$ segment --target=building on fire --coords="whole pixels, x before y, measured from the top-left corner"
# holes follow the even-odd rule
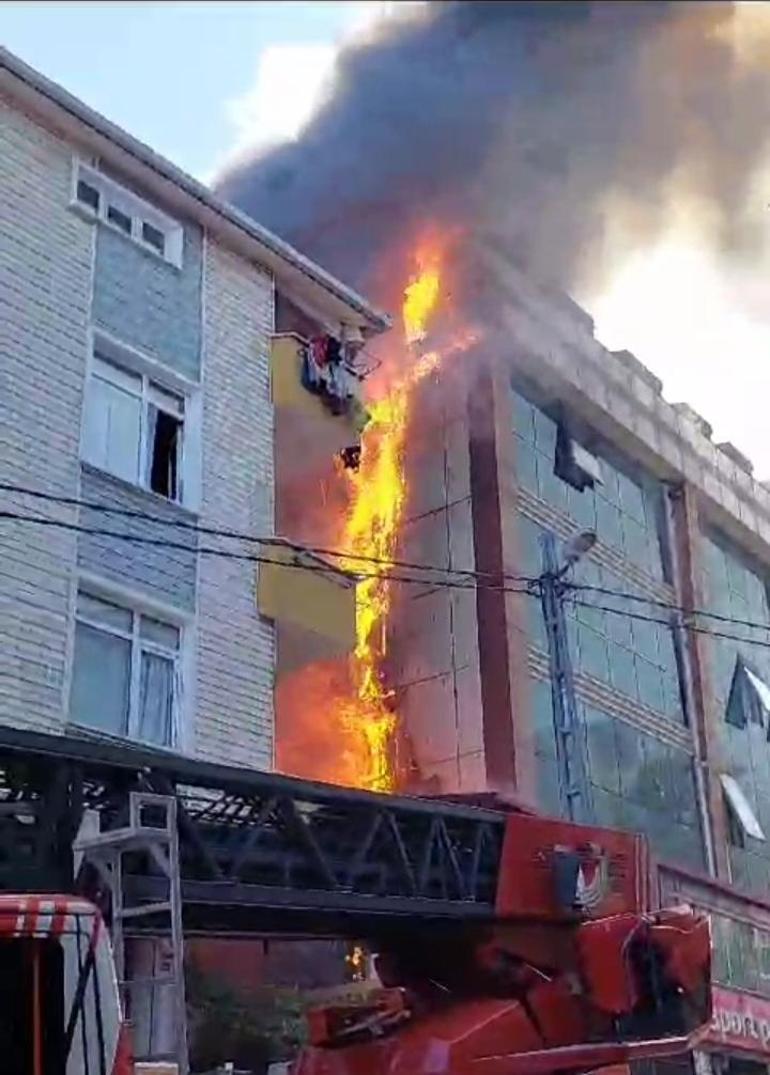
[[[280,570],[286,547],[250,540],[274,535],[274,434],[280,423],[270,384],[271,348],[281,369],[284,325],[300,317],[305,332],[350,348],[384,329],[388,321],[351,290],[256,223],[214,198],[209,191],[6,52],[0,67],[3,219],[2,504],[0,591],[3,608],[1,722],[35,730],[119,736],[198,757],[267,769],[273,765],[273,689],[277,624],[297,606],[322,643],[332,629],[349,635],[353,604],[350,581],[311,558],[308,571]],[[349,410],[356,382],[341,359],[336,365],[339,407]],[[258,608],[254,583],[260,557],[269,561],[260,575]]]
[[[414,405],[405,466],[409,491],[398,556],[453,572],[477,573],[473,590],[433,582],[401,594],[393,621],[389,670],[409,742],[414,785],[437,794],[494,791],[512,796],[528,808],[556,815],[563,811],[545,625],[534,582],[543,570],[541,536],[550,531],[562,545],[582,530],[596,533],[596,544],[571,570],[575,588],[566,599],[567,632],[596,823],[646,832],[658,861],[663,897],[688,901],[711,912],[714,938],[714,1026],[696,1070],[760,1075],[770,1061],[770,542],[770,485],[754,478],[751,463],[730,443],[714,443],[709,423],[686,404],[665,401],[660,380],[627,351],[609,352],[594,336],[592,319],[568,298],[537,286],[506,251],[489,242],[465,251],[464,287],[484,287],[483,319],[473,375],[463,379],[448,363],[442,379],[423,385]],[[691,1070],[689,1061],[664,1065],[666,1072]]]
[[[410,307],[406,335],[409,366],[391,390],[364,409],[359,384],[381,362],[369,343],[389,322],[352,290],[6,52],[0,66],[0,193],[4,349],[0,400],[0,724],[42,731],[137,742],[192,757],[435,795],[499,793],[529,809],[558,814],[561,802],[547,644],[537,592],[541,535],[595,531],[597,543],[576,565],[566,614],[595,817],[600,824],[647,832],[660,864],[661,891],[711,911],[715,938],[715,1026],[696,1066],[711,1075],[760,1075],[770,1062],[770,494],[731,444],[713,444],[709,424],[684,404],[668,404],[659,381],[628,352],[609,352],[594,338],[590,317],[567,298],[538,287],[509,254],[490,243],[466,249],[461,286],[481,290],[461,347],[431,350],[439,328],[441,280],[424,274],[410,297],[440,303],[427,322]],[[355,622],[355,588],[340,566],[358,571],[359,620]],[[326,555],[349,549],[355,562]]]

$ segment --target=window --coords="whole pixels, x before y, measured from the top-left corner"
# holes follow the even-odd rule
[[[153,491],[172,501],[182,502],[182,472],[185,399],[163,388],[145,375],[129,371],[97,353],[94,358],[86,396],[83,455],[87,461],[100,468]]]
[[[749,722],[767,728],[770,736],[770,687],[738,657],[735,665],[725,713],[725,721],[737,728],[745,728]]]
[[[144,241],[158,251],[163,256],[165,252],[165,237],[164,232],[144,220],[142,223],[142,237]]]
[[[161,746],[174,746],[177,739],[176,728],[180,689],[180,650],[181,632],[179,627],[85,592],[79,592],[77,602],[74,663],[69,717],[74,723],[111,734]]]
[[[73,204],[90,217],[99,220],[130,238],[140,246],[152,252],[177,267],[182,265],[183,231],[181,225],[118,183],[82,162],[76,162],[74,195]]]
[[[728,809],[731,828],[731,842],[736,846],[742,847],[746,835],[756,840],[765,841],[765,835],[750,803],[737,781],[730,774],[722,773],[720,779]]]

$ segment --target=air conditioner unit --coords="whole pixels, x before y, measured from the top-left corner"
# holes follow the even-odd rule
[[[564,425],[560,424],[558,429],[554,470],[557,476],[580,491],[602,483],[600,460],[572,438]]]

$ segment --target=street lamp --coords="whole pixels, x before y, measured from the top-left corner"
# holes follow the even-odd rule
[[[594,816],[592,795],[588,771],[588,761],[585,731],[577,706],[564,607],[564,598],[570,586],[563,581],[566,574],[597,542],[596,532],[585,530],[574,535],[564,546],[560,561],[555,533],[546,530],[541,536],[542,569],[538,580],[549,654],[549,665],[552,693],[553,720],[559,783],[559,796],[563,813],[572,821],[591,822]]]

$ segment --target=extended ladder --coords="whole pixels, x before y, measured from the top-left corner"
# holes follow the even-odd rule
[[[72,847],[97,869],[110,891],[112,914],[112,941],[119,985],[126,1009],[130,1013],[137,1007],[136,994],[147,990],[152,1000],[158,988],[168,987],[173,997],[173,1033],[175,1047],[172,1053],[154,1052],[150,1055],[136,1055],[138,1061],[169,1061],[177,1064],[180,1075],[188,1075],[189,1070],[184,972],[184,951],[177,820],[177,802],[175,797],[141,792],[131,792],[129,799],[129,822],[126,828],[80,835]],[[167,928],[159,930],[171,939],[170,973],[128,978],[126,972],[125,934],[130,924],[135,926],[151,916],[156,923],[158,916],[167,920]],[[124,890],[123,856],[130,852],[141,852],[147,855],[168,883],[167,898],[159,902],[127,905]]]

